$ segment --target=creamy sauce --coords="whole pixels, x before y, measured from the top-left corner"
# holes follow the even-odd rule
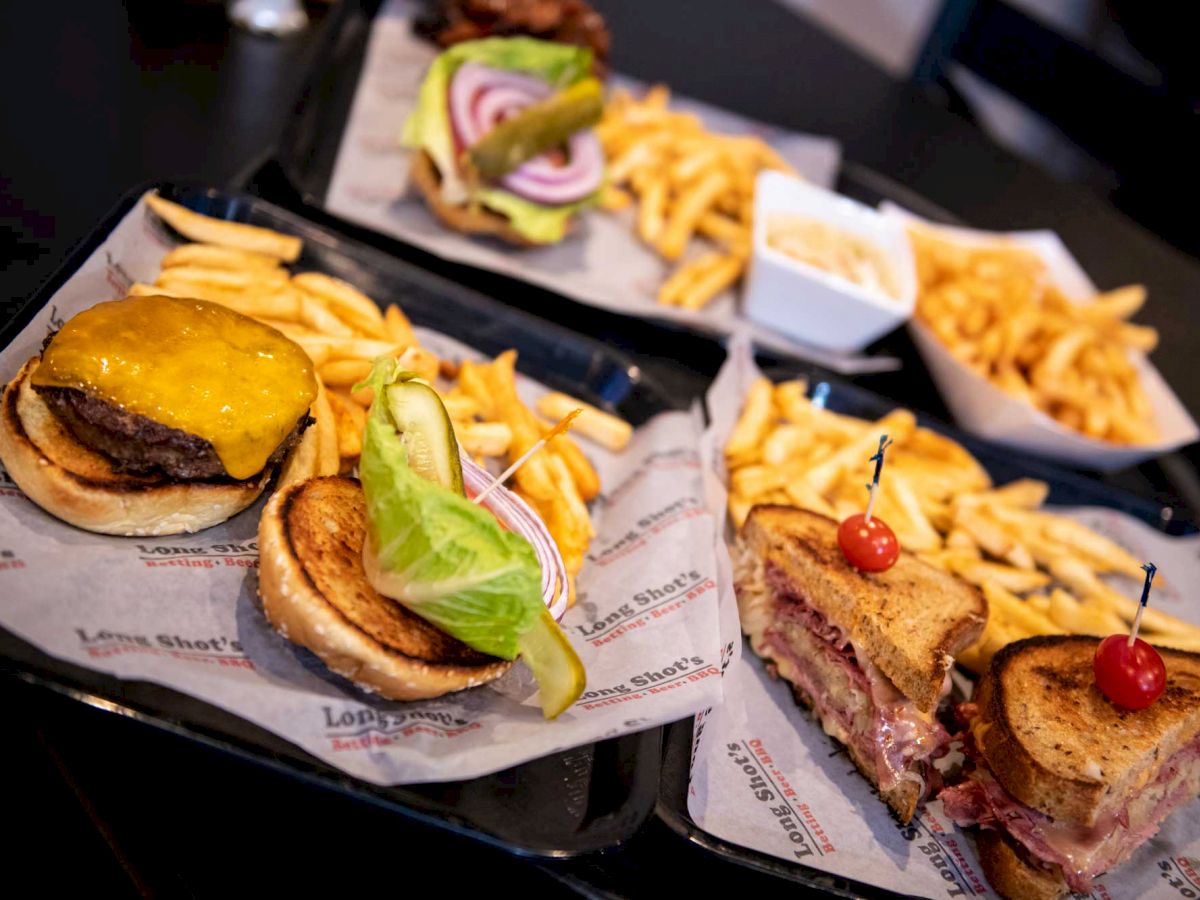
[[[123,409],[208,440],[231,477],[240,480],[255,475],[312,404],[317,388],[311,362],[301,348],[276,330],[219,305],[202,301],[159,297],[132,297],[96,305],[69,320],[52,340],[31,380],[38,386],[80,389]]]

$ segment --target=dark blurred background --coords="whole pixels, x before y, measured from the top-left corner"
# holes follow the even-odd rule
[[[1198,191],[1193,169],[1199,149],[1200,84],[1195,47],[1196,4],[1150,0],[780,0],[786,6],[816,22],[897,79],[913,79],[939,103],[974,121],[998,143],[1061,179],[1088,184],[1132,218],[1192,255],[1200,254],[1200,232],[1180,213],[1196,203]]]

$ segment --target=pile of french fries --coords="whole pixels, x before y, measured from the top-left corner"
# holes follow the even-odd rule
[[[1153,443],[1159,436],[1151,406],[1130,357],[1130,351],[1148,353],[1157,345],[1158,333],[1152,328],[1127,321],[1146,301],[1145,287],[1132,285],[1101,294],[1088,303],[1074,303],[1051,283],[1044,261],[1032,250],[1000,241],[988,246],[972,246],[941,236],[928,226],[908,229],[917,263],[918,283],[917,316],[960,361],[1001,389],[1043,411],[1068,428],[1092,438],[1122,444]]]
[[[221,304],[274,327],[300,345],[311,358],[318,376],[319,392],[311,413],[316,421],[281,473],[281,482],[355,470],[373,391],[352,389],[368,375],[375,357],[390,356],[434,385],[442,395],[460,446],[483,464],[490,459],[516,461],[568,411],[583,407],[574,430],[619,451],[630,438],[629,424],[563,394],[547,394],[537,403],[542,419],[517,396],[514,350],[502,354],[492,363],[447,362],[420,345],[408,319],[395,303],[382,310],[372,299],[341,280],[316,272],[292,273],[284,266],[297,260],[302,249],[299,239],[262,228],[205,217],[151,193],[145,199],[151,209],[183,236],[199,242],[180,245],[167,254],[154,284],[133,284],[130,294],[192,297]],[[514,474],[515,490],[541,515],[562,553],[573,586],[594,532],[586,504],[600,492],[600,477],[579,446],[567,435],[558,435]]]
[[[596,130],[609,163],[602,206],[611,211],[625,210],[637,201],[636,234],[670,263],[680,263],[659,289],[657,302],[697,310],[740,280],[750,257],[755,178],[763,168],[795,174],[795,170],[761,139],[751,136],[720,135],[707,131],[697,116],[669,110],[669,89],[658,84],[639,99],[619,90],[608,101]],[[692,252],[698,236],[710,249]]]
[[[731,520],[739,527],[755,504],[770,503],[798,506],[840,520],[865,509],[873,467],[870,458],[884,432],[893,440],[873,511],[892,528],[903,547],[933,565],[980,587],[989,602],[989,621],[979,642],[957,657],[959,662],[978,674],[1004,644],[1033,635],[1071,633],[1101,636],[1128,631],[1138,606],[1100,576],[1124,577],[1142,582],[1141,562],[1116,543],[1069,518],[1042,509],[1049,487],[1043,482],[1024,478],[996,488],[979,462],[956,442],[916,424],[913,414],[900,408],[873,422],[835,413],[810,402],[803,380],[773,384],[760,378],[750,388],[738,421],[725,446]],[[1164,646],[1200,651],[1200,628],[1149,607],[1141,624],[1144,640]]]

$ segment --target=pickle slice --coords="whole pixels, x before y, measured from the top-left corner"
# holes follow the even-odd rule
[[[603,108],[603,90],[598,79],[587,78],[525,109],[500,123],[467,151],[469,162],[476,175],[484,181],[493,181],[509,173],[527,161],[564,144],[574,133],[594,125],[600,120]]]
[[[586,675],[583,665],[567,638],[547,608],[543,608],[533,627],[518,639],[521,658],[533,673],[538,683],[543,714],[546,719],[553,719],[570,707],[581,695],[586,685]]]
[[[460,494],[464,494],[461,464],[458,447],[451,421],[439,396],[429,384],[414,379],[389,385],[385,390],[388,410],[408,453],[408,465],[420,476]]]

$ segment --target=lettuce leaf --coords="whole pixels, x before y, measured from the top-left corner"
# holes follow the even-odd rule
[[[536,75],[560,90],[589,76],[592,57],[590,49],[521,37],[510,37],[463,42],[447,49],[433,61],[419,94],[417,105],[405,123],[401,139],[404,146],[426,150],[442,177],[443,196],[449,203],[466,203],[470,198],[466,185],[458,173],[448,109],[449,84],[458,67],[469,60],[492,67]],[[534,203],[502,189],[485,187],[477,192],[475,200],[508,217],[514,230],[534,243],[552,243],[562,239],[572,214],[596,203],[599,191],[576,203],[559,206],[546,206]]]
[[[365,432],[359,470],[367,505],[368,533],[364,549],[364,565],[371,585],[447,633],[480,652],[506,659],[515,659],[519,652],[519,639],[534,626],[544,607],[539,563],[531,546],[520,536],[503,529],[492,514],[461,495],[420,477],[408,466],[406,450],[383,403],[379,399],[372,405]],[[400,377],[394,361],[380,359],[367,382],[382,399],[384,386]]]

